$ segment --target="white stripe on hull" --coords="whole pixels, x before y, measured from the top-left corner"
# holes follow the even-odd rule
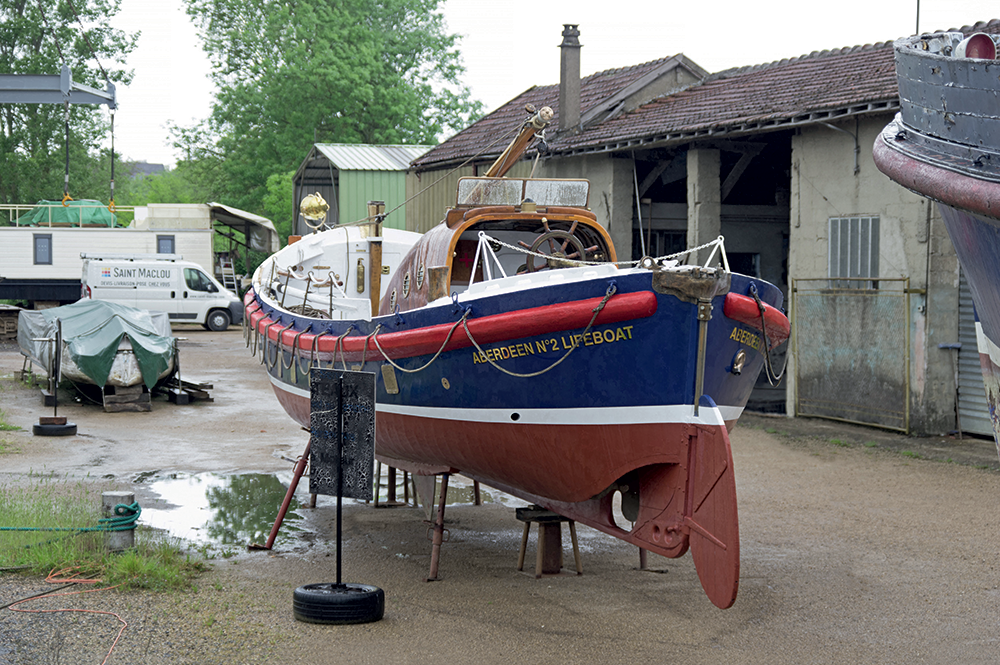
[[[697,423],[724,427],[726,421],[733,422],[741,416],[743,408],[734,406],[700,407],[697,417],[692,405],[667,405],[620,407],[538,409],[474,409],[427,407],[377,403],[376,411],[413,417],[472,422],[565,425],[598,425],[672,423]],[[310,398],[309,392],[298,387],[283,382],[269,374],[272,384],[278,389],[306,399]],[[518,417],[515,422],[511,416],[516,413]]]

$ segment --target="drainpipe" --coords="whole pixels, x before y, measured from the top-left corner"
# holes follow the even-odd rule
[[[559,100],[559,131],[579,129],[581,113],[580,104],[581,89],[580,74],[580,50],[582,46],[579,42],[579,32],[577,24],[564,24],[564,29],[562,33],[563,41],[559,46],[561,53]]]
[[[856,127],[853,133],[848,130],[842,128],[827,122],[819,122],[819,124],[836,131],[842,132],[853,138],[854,142],[854,168],[853,172],[855,176],[859,173],[860,169],[859,161],[860,149],[858,134],[858,123],[856,118]]]

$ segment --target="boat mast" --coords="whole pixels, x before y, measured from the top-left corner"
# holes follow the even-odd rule
[[[554,113],[551,108],[546,106],[541,108],[538,112],[533,114],[523,125],[518,135],[483,175],[487,177],[503,177],[524,153],[530,145],[537,132],[542,130],[552,121]],[[530,105],[527,112],[533,112],[534,108]]]

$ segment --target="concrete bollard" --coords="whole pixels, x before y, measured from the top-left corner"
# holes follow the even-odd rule
[[[131,505],[135,500],[134,493],[125,491],[107,491],[102,494],[102,517],[107,518],[119,517],[114,513],[115,505],[122,504]],[[134,529],[119,531],[111,531],[105,532],[104,545],[110,551],[121,551],[132,548],[134,544]]]

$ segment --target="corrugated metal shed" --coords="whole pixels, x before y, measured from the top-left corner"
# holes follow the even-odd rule
[[[410,163],[428,151],[433,146],[419,145],[371,145],[323,143],[314,145],[294,176],[295,223],[296,233],[303,234],[311,231],[299,214],[299,203],[307,194],[320,193],[331,206],[327,221],[330,225],[357,221],[365,217],[367,200],[385,201],[388,212],[405,202],[405,177]],[[405,207],[400,207],[385,220],[388,227],[405,228]]]
[[[346,144],[316,144],[314,147],[316,151],[326,156],[333,166],[341,170],[372,170],[405,171],[413,160],[421,156],[433,146],[419,145],[368,145]]]

